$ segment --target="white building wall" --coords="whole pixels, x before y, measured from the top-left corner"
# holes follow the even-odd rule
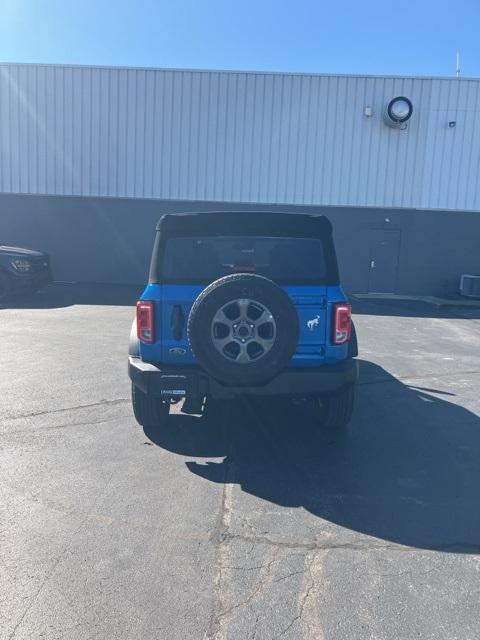
[[[246,202],[438,209],[480,210],[479,172],[480,168],[480,80],[372,77],[111,68],[0,64],[0,192]],[[396,95],[405,95],[413,101],[414,113],[406,132],[386,127],[381,117],[385,104]],[[374,107],[374,117],[364,117],[364,106]],[[457,125],[451,129],[447,123],[453,119]]]

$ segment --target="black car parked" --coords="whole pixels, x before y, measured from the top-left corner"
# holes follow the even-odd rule
[[[0,300],[3,300],[10,295],[17,294],[31,294],[42,288],[52,282],[52,274],[49,255],[39,251],[23,248],[0,245]]]

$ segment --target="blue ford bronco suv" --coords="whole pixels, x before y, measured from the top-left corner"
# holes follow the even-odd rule
[[[132,382],[132,401],[135,418],[143,427],[160,428],[167,423],[170,405],[185,399],[184,405],[200,408],[213,399],[232,398],[238,395],[287,396],[313,401],[320,422],[329,427],[342,427],[348,423],[352,414],[357,373],[357,341],[351,318],[351,308],[340,284],[331,224],[326,217],[318,215],[260,212],[210,212],[163,215],[158,223],[148,283],[137,306],[129,344],[129,375]]]

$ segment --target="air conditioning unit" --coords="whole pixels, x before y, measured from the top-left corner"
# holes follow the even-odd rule
[[[460,294],[463,296],[475,298],[480,298],[480,275],[462,274],[460,281]]]

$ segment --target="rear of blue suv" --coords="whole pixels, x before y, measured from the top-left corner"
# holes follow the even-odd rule
[[[333,427],[348,424],[353,408],[354,386],[357,376],[357,347],[349,303],[340,285],[330,222],[323,216],[275,213],[215,213],[165,215],[159,220],[148,284],[137,306],[137,316],[132,328],[129,352],[129,374],[132,381],[132,399],[135,416],[142,426],[159,427],[167,418],[170,405],[186,397],[189,404],[200,406],[211,398],[230,398],[239,395],[276,395],[308,398],[314,402],[322,422]]]

